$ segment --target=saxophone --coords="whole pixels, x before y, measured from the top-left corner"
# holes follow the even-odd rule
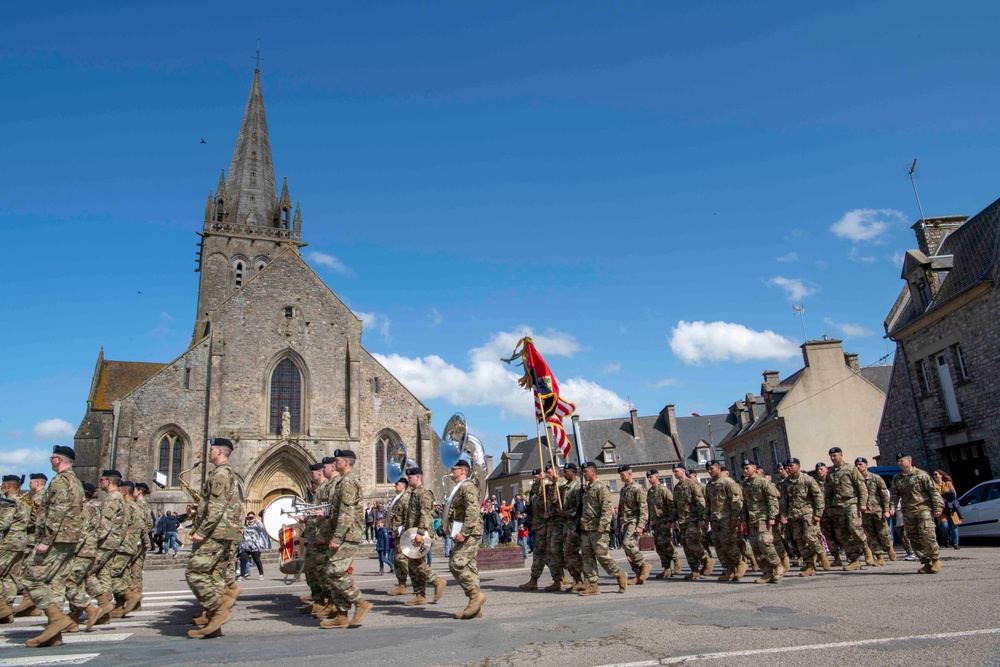
[[[201,461],[197,460],[191,468],[182,471],[178,473],[178,481],[182,487],[188,494],[196,504],[200,503],[201,498],[200,493],[188,484],[184,478],[184,476],[192,471],[200,465]]]

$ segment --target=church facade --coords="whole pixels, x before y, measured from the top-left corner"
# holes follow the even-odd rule
[[[359,458],[355,467],[371,500],[384,499],[393,491],[386,477],[386,458],[394,443],[405,442],[410,456],[424,468],[426,482],[441,498],[439,446],[428,409],[361,345],[362,322],[301,258],[302,219],[298,203],[293,210],[286,181],[277,193],[258,69],[255,74],[228,175],[224,171],[215,192],[209,194],[199,249],[199,295],[191,345],[180,356],[166,364],[112,361],[99,354],[84,416],[75,437],[77,475],[96,483],[101,469],[115,467],[131,480],[151,482],[158,471],[166,478],[166,488],[155,491],[149,502],[155,508],[178,509],[190,500],[181,480],[198,489],[208,470],[194,463],[207,460],[207,439],[226,436],[236,444],[231,463],[242,480],[247,510],[261,511],[272,499],[289,494],[303,496],[309,485],[308,466],[340,448],[353,449]]]

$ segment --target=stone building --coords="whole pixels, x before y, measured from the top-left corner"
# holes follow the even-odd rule
[[[922,219],[913,225],[918,248],[907,251],[900,277],[906,282],[885,321],[886,335],[896,342],[896,353],[885,413],[879,431],[880,448],[887,462],[899,451],[911,452],[919,468],[946,470],[961,493],[980,482],[991,479],[1000,469],[1000,397],[996,378],[1000,376],[1000,350],[996,342],[1000,313],[997,252],[1000,235],[1000,200],[967,221],[964,215]]]
[[[616,502],[620,482],[616,467],[626,462],[632,466],[635,480],[645,486],[647,469],[658,469],[661,481],[671,487],[673,483],[671,471],[673,463],[683,462],[691,474],[706,481],[705,463],[720,455],[713,445],[730,433],[736,422],[727,414],[676,417],[674,405],[667,405],[657,415],[639,416],[636,409],[632,409],[628,417],[582,421],[576,414],[573,419],[583,445],[585,459],[597,462],[598,478],[608,483]],[[538,438],[528,439],[526,435],[507,435],[507,450],[501,454],[500,462],[489,477],[488,488],[490,493],[509,501],[515,494],[530,489],[533,469],[540,467]],[[573,447],[569,460],[577,462],[575,433],[568,431]],[[549,463],[548,448],[542,447],[542,461]],[[555,455],[558,465],[564,464],[556,451]]]
[[[199,292],[191,346],[167,364],[109,361],[99,354],[85,414],[75,437],[78,475],[95,482],[102,468],[116,467],[129,479],[151,482],[156,470],[167,477],[166,489],[153,492],[154,506],[176,508],[189,500],[177,477],[207,455],[207,439],[221,435],[237,443],[231,462],[242,479],[247,509],[259,510],[276,497],[287,494],[303,495],[309,483],[308,465],[342,447],[358,453],[357,470],[371,498],[386,498],[391,488],[386,479],[386,452],[390,445],[402,440],[425,470],[428,483],[440,494],[439,440],[431,428],[429,410],[361,346],[362,322],[300,257],[303,220],[297,203],[293,211],[286,182],[277,194],[258,69],[255,74],[228,174],[222,173],[216,191],[208,196],[199,246]],[[196,489],[207,472],[203,465],[186,477]]]
[[[836,445],[842,448],[847,460],[862,456],[872,461],[878,453],[876,438],[884,404],[890,371],[890,366],[859,367],[857,354],[844,354],[840,340],[809,341],[802,345],[804,367],[781,381],[778,371],[764,371],[760,395],[749,393],[730,407],[730,416],[738,425],[720,444],[729,467],[737,471],[744,459],[752,460],[769,472],[774,472],[778,462],[793,457],[800,459],[804,468],[809,469],[819,461],[829,462],[828,450]]]

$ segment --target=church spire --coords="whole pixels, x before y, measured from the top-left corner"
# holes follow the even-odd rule
[[[263,226],[273,226],[277,211],[277,195],[259,73],[257,68],[245,110],[225,187],[226,211],[226,222]]]

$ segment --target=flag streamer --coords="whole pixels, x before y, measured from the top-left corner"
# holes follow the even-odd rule
[[[525,337],[519,340],[511,357],[502,360],[509,364],[519,358],[525,372],[518,382],[522,388],[533,390],[535,397],[535,406],[536,420],[547,425],[551,430],[555,443],[565,461],[568,457],[572,448],[562,423],[563,419],[573,414],[576,409],[575,405],[560,396],[557,382],[549,367],[535,347],[530,337]]]

